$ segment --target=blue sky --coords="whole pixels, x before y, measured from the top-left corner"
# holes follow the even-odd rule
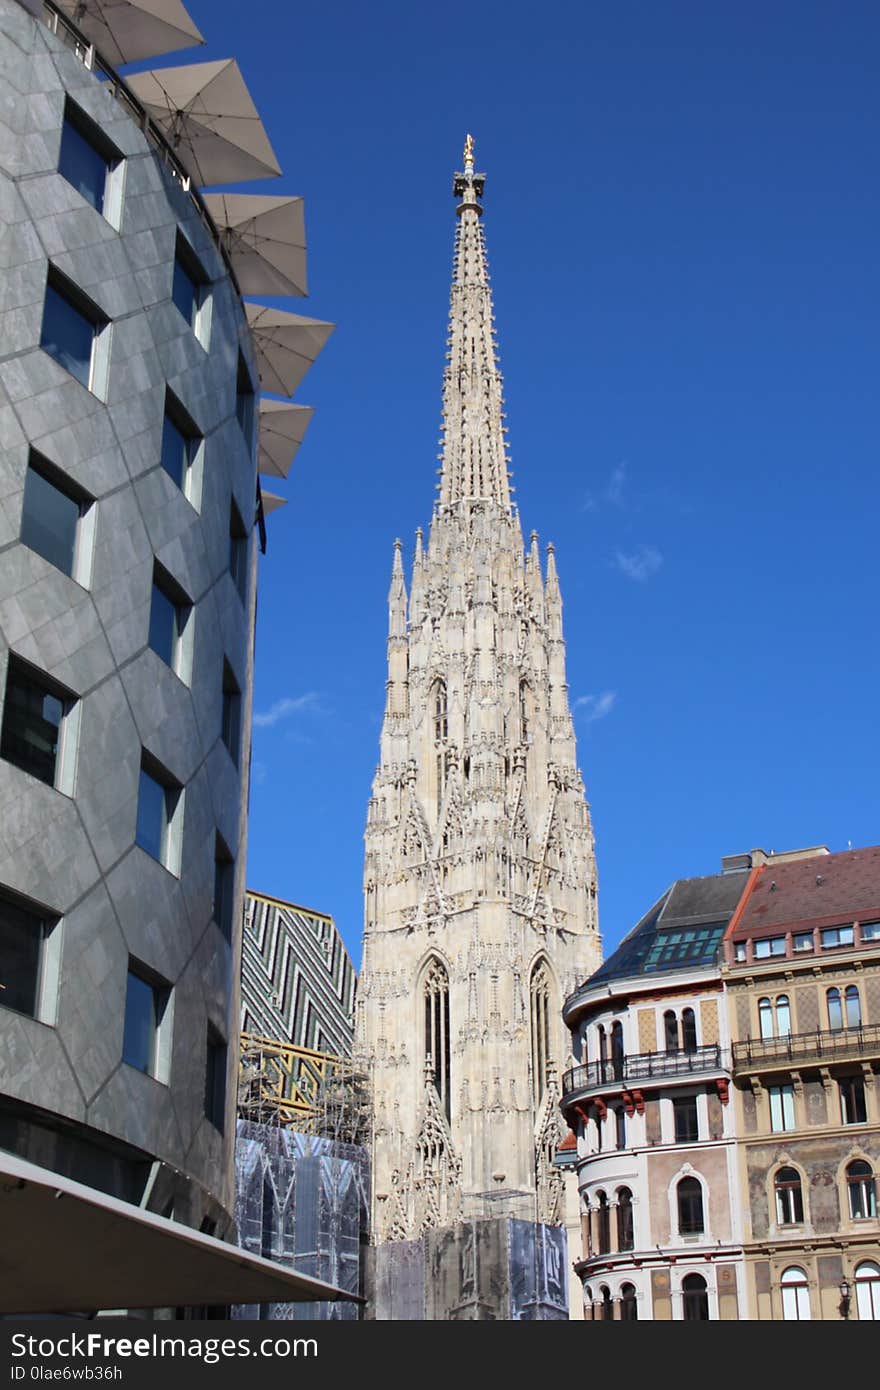
[[[311,298],[287,305],[340,325],[296,395],[317,413],[284,490],[291,504],[270,519],[269,553],[261,560],[249,868],[251,886],[333,913],[357,965],[360,959],[362,834],[384,703],[386,603],[393,540],[428,524],[433,495],[454,215],[450,181],[469,129],[486,179],[486,222],[517,493],[524,529],[555,543],[565,606],[570,692],[597,840],[601,925],[608,952],[673,878],[716,871],[722,854],[826,842],[834,850],[877,842],[878,408],[880,9],[869,3],[620,4],[402,3],[295,5],[189,0],[209,44],[197,57],[237,56],[285,172],[252,188],[305,196]]]

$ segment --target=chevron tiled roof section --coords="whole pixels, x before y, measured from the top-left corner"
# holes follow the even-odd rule
[[[352,1054],[353,1016],[356,974],[331,916],[249,890],[246,895],[242,961],[242,1031],[289,1042],[295,1045],[343,1057]]]

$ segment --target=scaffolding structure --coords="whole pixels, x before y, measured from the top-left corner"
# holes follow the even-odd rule
[[[369,1239],[372,1121],[369,1074],[351,1060],[298,1047],[280,1040],[242,1033],[236,1142],[236,1219],[241,1247],[357,1294],[363,1290],[362,1253]],[[358,1317],[358,1304],[334,1303],[245,1305],[233,1309],[233,1318],[349,1319]]]
[[[372,1139],[372,1113],[369,1075],[365,1068],[351,1059],[302,1048],[280,1040],[244,1033],[241,1037],[238,1113],[240,1118],[256,1123],[291,1127],[302,1133],[322,1136],[341,1144],[370,1147]]]

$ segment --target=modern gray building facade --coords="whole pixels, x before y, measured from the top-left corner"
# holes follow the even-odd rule
[[[234,1204],[233,1152],[255,611],[258,363],[243,301],[200,197],[129,97],[85,65],[67,33],[55,33],[16,0],[0,0],[0,174],[2,270],[0,347],[0,1149],[194,1227],[229,1234]]]

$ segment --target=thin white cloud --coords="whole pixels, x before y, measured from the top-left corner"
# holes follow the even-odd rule
[[[623,494],[626,477],[626,463],[622,461],[612,471],[605,492],[606,500],[613,505],[618,507],[623,505]]]
[[[284,697],[278,700],[265,712],[253,714],[253,723],[255,727],[270,727],[297,714],[307,712],[320,712],[321,708],[319,696],[316,692],[310,692],[298,697]]]
[[[573,708],[576,712],[581,712],[584,722],[594,722],[607,716],[615,706],[617,699],[617,691],[606,691],[598,695],[590,694],[579,697],[574,701]]]
[[[642,546],[633,552],[627,553],[618,549],[615,554],[615,563],[620,572],[636,582],[643,582],[656,574],[663,562],[663,557],[660,551],[654,546]]]

